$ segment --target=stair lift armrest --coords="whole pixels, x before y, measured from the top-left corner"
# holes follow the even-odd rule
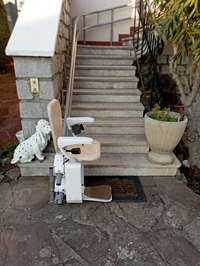
[[[78,124],[87,123],[92,123],[96,120],[94,118],[90,117],[70,117],[65,119],[67,120],[65,121],[69,130],[71,130],[71,126]]]
[[[58,146],[61,152],[66,158],[71,159],[71,156],[70,158],[64,148],[68,146],[69,145],[75,145],[88,144],[92,144],[94,140],[92,138],[84,137],[59,137],[57,141],[58,141]]]

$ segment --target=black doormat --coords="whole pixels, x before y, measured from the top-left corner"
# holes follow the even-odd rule
[[[119,176],[107,176],[109,177],[101,176],[85,176],[85,186],[109,185],[110,185],[112,189],[112,195],[113,201],[124,202],[144,202],[146,201],[146,197],[144,193],[142,185],[138,176],[123,176],[125,177]]]

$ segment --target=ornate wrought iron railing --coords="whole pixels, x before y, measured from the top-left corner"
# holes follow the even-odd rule
[[[162,53],[164,45],[163,41],[157,34],[155,30],[155,26],[151,19],[152,11],[149,4],[148,0],[136,0],[134,12],[133,33],[133,38],[132,38],[134,50],[135,50],[136,57],[138,68],[138,73],[142,84],[143,84],[142,67],[146,62],[147,57],[150,61],[151,70],[152,76],[152,84],[150,85],[151,89],[150,102],[150,107],[152,107],[153,102],[159,102],[159,98],[161,93],[160,89],[158,87],[158,63],[157,65],[158,56]]]

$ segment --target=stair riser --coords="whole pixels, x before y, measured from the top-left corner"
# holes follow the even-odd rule
[[[75,74],[77,76],[98,76],[102,77],[104,76],[108,77],[113,76],[120,77],[118,76],[134,77],[135,75],[135,69],[129,70],[108,70],[110,69],[105,70],[99,69],[100,70],[93,69],[95,70],[87,69],[76,69]]]
[[[122,40],[122,45],[125,46],[133,47],[133,44],[132,40]]]
[[[103,49],[98,48],[94,49],[96,48],[80,48],[79,46],[77,54],[80,55],[110,55],[108,56],[113,55],[119,56],[122,55],[129,56],[133,54],[133,52],[131,50],[127,49],[107,49],[109,48]]]
[[[171,176],[175,176],[177,173],[178,169],[176,168],[163,169],[155,168],[149,169],[151,168],[141,168],[121,167],[111,167],[113,166],[107,167],[102,166],[100,167],[87,167],[86,162],[84,172],[85,176],[115,176],[113,175],[122,176]],[[49,176],[49,169],[48,167],[44,168],[45,167],[39,168],[34,166],[30,168],[24,167],[20,167],[21,176]],[[53,167],[53,162],[52,165]]]
[[[167,170],[156,168],[152,169],[146,168],[135,168],[123,167],[125,168],[118,166],[120,167],[96,167],[88,168],[86,165],[84,172],[86,177],[87,176],[112,176],[116,175],[119,176],[175,176],[177,172],[177,170],[176,168],[166,169]]]
[[[148,147],[144,146],[131,146],[127,147],[121,146],[114,146],[116,147],[110,146],[106,146],[102,145],[101,148],[101,152],[104,153],[111,153],[128,154],[133,154],[131,153],[138,154],[147,154],[149,150]]]
[[[75,83],[74,87],[77,88],[82,88],[86,89],[91,88],[100,88],[107,89],[122,88],[126,89],[127,88],[131,88],[136,89],[137,87],[137,80],[136,82],[134,81],[121,82],[109,81],[96,81],[98,82],[90,81],[84,81],[80,80],[82,81],[75,81]]]
[[[111,95],[73,95],[73,101],[76,102],[133,102],[140,102],[140,96],[135,96],[129,95],[125,96]]]
[[[128,154],[133,154],[131,153],[138,154],[143,154],[148,153],[149,150],[147,146],[117,146],[101,145],[101,152],[104,153],[111,153]]]
[[[122,110],[79,110],[75,109],[77,110],[72,110],[72,112],[71,116],[90,116],[99,118],[106,117],[133,117],[142,118],[143,116],[143,111],[125,110],[126,111]]]
[[[89,134],[123,134],[127,135],[134,134],[144,134],[144,127],[134,127],[120,126],[119,124],[119,127],[109,127],[101,126],[96,127],[94,126],[86,127],[86,132]]]
[[[131,66],[133,62],[133,61],[132,57],[131,59],[100,59],[97,58],[93,59],[86,58],[88,59],[78,58],[76,60],[76,64],[81,65],[98,65],[107,66],[105,65],[114,66],[118,66],[122,65]]]

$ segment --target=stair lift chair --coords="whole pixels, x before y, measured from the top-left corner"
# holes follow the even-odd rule
[[[56,154],[55,155],[53,169],[51,170],[50,179],[51,193],[50,202],[61,204],[66,201],[68,203],[81,203],[85,200],[105,202],[109,202],[112,200],[111,187],[106,185],[86,187],[84,185],[84,168],[83,161],[90,161],[100,159],[100,143],[97,141],[87,137],[77,137],[76,134],[83,130],[82,123],[87,122],[93,122],[94,118],[82,117],[66,118],[66,122],[68,129],[72,134],[74,136],[63,136],[63,125],[61,109],[59,101],[54,99],[48,104],[47,109],[52,132],[53,141]]]

